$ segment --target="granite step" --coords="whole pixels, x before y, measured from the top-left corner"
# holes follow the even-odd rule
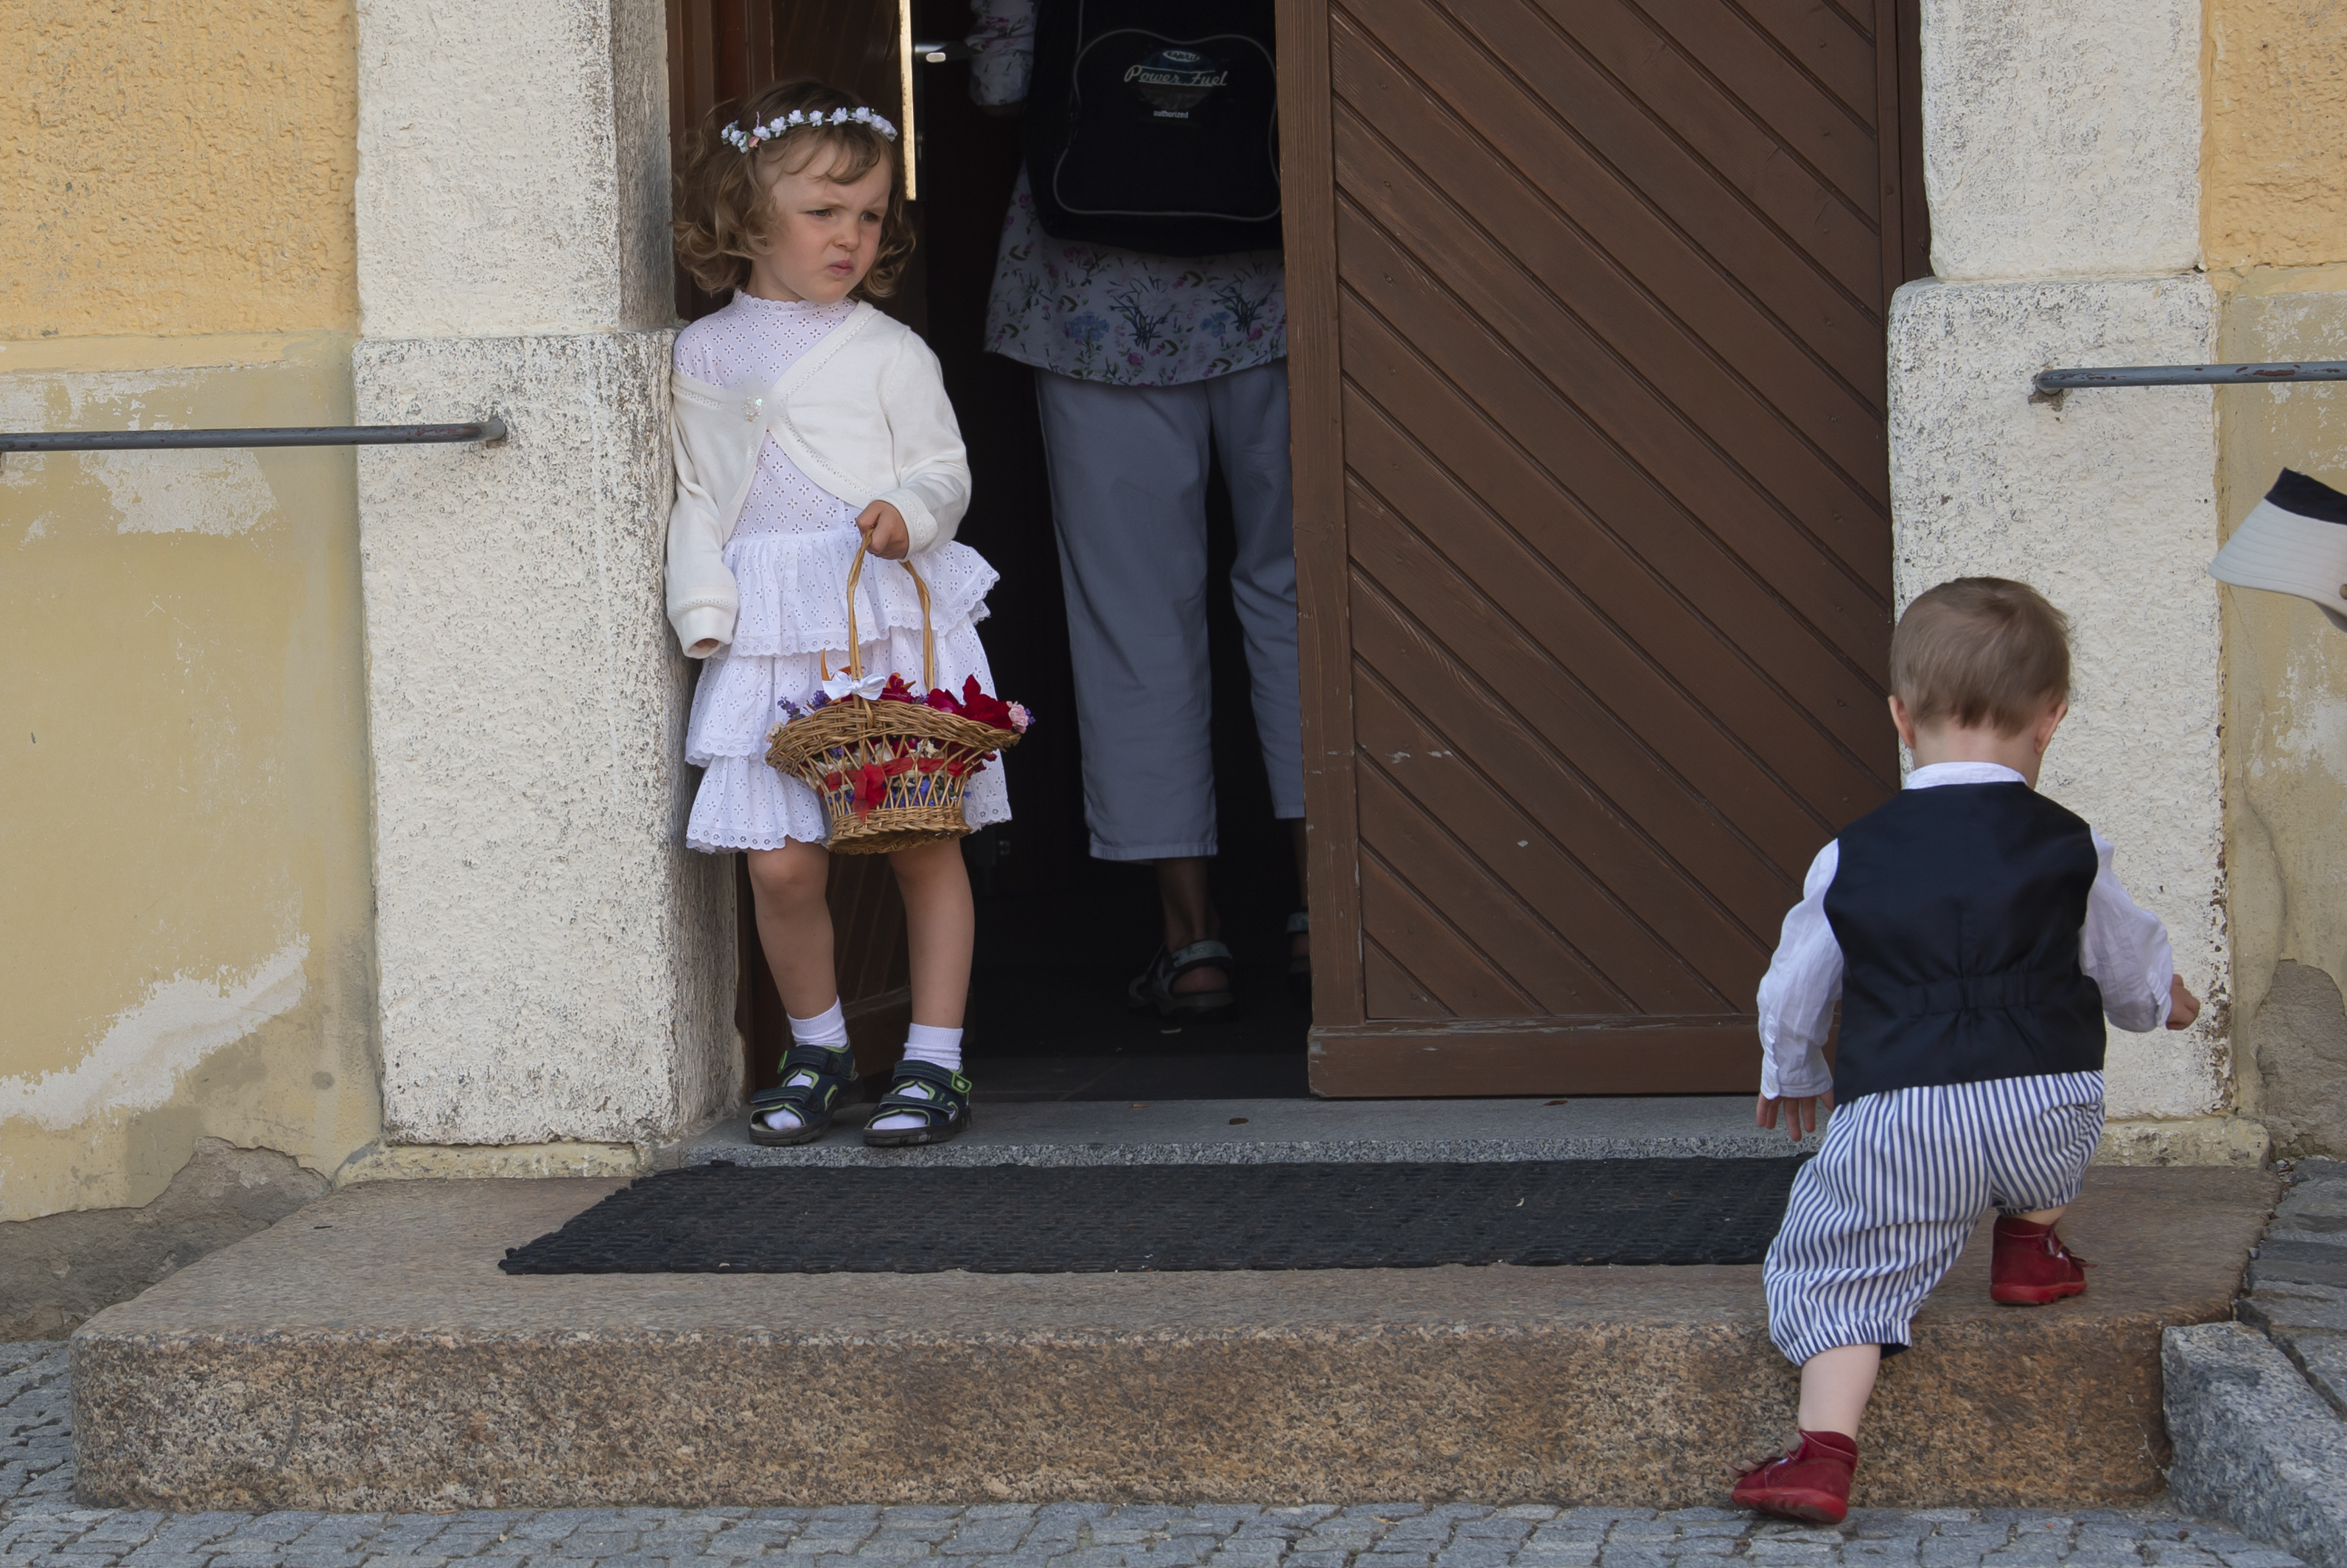
[[[2327,1158],[2299,1161],[2248,1273],[2249,1292],[2237,1305],[2237,1317],[2262,1332],[2304,1376],[2311,1389],[2342,1416],[2347,1416],[2347,1163]]]
[[[87,1501],[128,1507],[355,1510],[1097,1501],[1616,1502],[1677,1508],[1721,1501],[1727,1461],[1781,1440],[1793,1418],[1794,1373],[1769,1348],[1757,1267],[1483,1268],[1222,1274],[505,1276],[497,1260],[612,1190],[611,1181],[390,1183],[343,1190],[94,1317],[73,1340],[75,1453]],[[2224,1319],[2275,1190],[2257,1171],[2096,1168],[2064,1232],[2098,1268],[2086,1296],[2046,1309],[1996,1308],[1987,1301],[1984,1235],[1918,1318],[1915,1350],[1888,1365],[1868,1440],[1865,1500],[1877,1507],[2112,1505],[2157,1494],[2166,1457],[2159,1348],[2164,1327]]]

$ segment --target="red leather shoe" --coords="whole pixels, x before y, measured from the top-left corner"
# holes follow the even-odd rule
[[[1854,1440],[1837,1432],[1802,1430],[1793,1450],[1743,1472],[1732,1494],[1733,1505],[1811,1523],[1839,1523],[1846,1518],[1858,1451]]]
[[[1991,1296],[2002,1304],[2043,1305],[2085,1291],[2085,1269],[2092,1266],[2072,1255],[2059,1238],[2053,1225],[2037,1225],[2012,1216],[1999,1216],[1994,1227]]]

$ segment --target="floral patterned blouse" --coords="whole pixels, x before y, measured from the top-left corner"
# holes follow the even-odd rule
[[[1266,251],[1194,258],[1166,258],[1081,241],[1055,240],[1039,223],[1026,170],[1021,168],[1006,217],[987,317],[987,351],[1080,379],[1133,385],[1179,385],[1267,364],[1286,356],[1284,273],[1280,251]],[[974,0],[972,97],[980,105],[1006,105],[1024,100],[1032,69],[1034,0]]]

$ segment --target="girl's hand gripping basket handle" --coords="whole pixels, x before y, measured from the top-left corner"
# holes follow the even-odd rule
[[[857,592],[870,542],[868,534],[861,540],[851,566],[846,590],[848,673],[852,679],[861,681],[863,673],[856,614]],[[922,690],[925,693],[936,686],[935,641],[929,589],[907,557],[901,564],[915,584],[922,612],[923,656]],[[819,666],[825,680],[830,679],[826,656],[819,656]]]

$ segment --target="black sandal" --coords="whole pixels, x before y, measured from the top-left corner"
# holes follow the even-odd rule
[[[1235,998],[1227,986],[1221,989],[1177,992],[1173,989],[1174,980],[1201,967],[1220,968],[1227,978],[1234,968],[1231,950],[1218,940],[1201,940],[1173,951],[1160,948],[1147,969],[1129,985],[1129,1004],[1136,1011],[1154,1010],[1161,1018],[1184,1017],[1204,1020],[1226,1015],[1235,1007]]]
[[[907,1060],[896,1066],[888,1092],[879,1101],[866,1129],[865,1143],[870,1147],[899,1147],[938,1143],[953,1139],[969,1127],[971,1081],[960,1072],[924,1061]],[[915,1113],[924,1118],[922,1125],[882,1130],[871,1124],[898,1113]],[[928,1086],[927,1095],[907,1094],[906,1085],[917,1082]]]
[[[750,1099],[748,1134],[753,1143],[763,1146],[793,1146],[815,1142],[831,1131],[833,1109],[842,1090],[855,1080],[851,1048],[827,1049],[795,1044],[782,1060],[780,1083],[754,1092]],[[764,1117],[777,1110],[787,1110],[799,1119],[799,1126],[780,1130],[764,1125]]]

